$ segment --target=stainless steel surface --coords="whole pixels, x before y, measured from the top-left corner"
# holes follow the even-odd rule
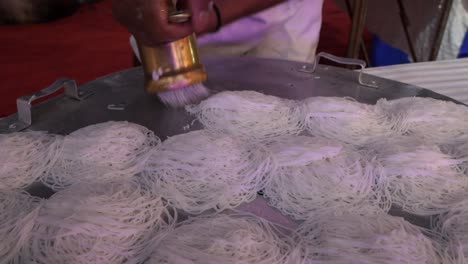
[[[33,94],[29,95],[23,96],[17,99],[17,119],[9,119],[8,123],[4,126],[0,126],[0,133],[6,133],[20,131],[25,129],[29,127],[32,123],[32,115],[31,111],[32,103],[37,100],[52,95],[62,88],[65,88],[65,96],[78,100],[82,100],[86,98],[91,95],[91,91],[85,92],[86,91],[80,92],[75,81],[64,78],[59,79],[49,86]]]
[[[452,99],[415,86],[364,74],[361,76],[369,82],[375,82],[379,88],[364,86],[356,82],[361,73],[329,66],[318,65],[314,72],[302,72],[297,69],[312,69],[314,64],[277,60],[249,58],[221,58],[204,61],[211,78],[205,84],[214,92],[228,90],[256,90],[268,94],[293,99],[301,99],[312,96],[347,96],[352,97],[361,102],[373,104],[380,98],[392,99],[411,96],[431,97],[447,100]],[[80,86],[78,91],[86,93],[91,92],[95,93],[86,100],[78,101],[70,98],[64,93],[45,102],[32,106],[32,124],[29,128],[33,130],[42,130],[60,134],[65,134],[91,124],[113,120],[126,120],[143,125],[155,131],[158,136],[164,137],[186,132],[183,127],[192,123],[193,117],[189,116],[183,109],[168,109],[158,101],[156,97],[150,96],[141,88],[144,82],[144,76],[141,68],[133,68],[105,76]],[[18,113],[0,120],[0,131],[7,132],[10,124],[18,119]],[[110,110],[109,105],[125,105],[125,109],[120,111]]]
[[[346,96],[355,98],[359,102],[373,104],[381,98],[393,99],[412,96],[430,97],[445,100],[455,100],[415,86],[335,67],[287,61],[249,58],[220,58],[203,62],[210,73],[210,79],[205,83],[214,93],[226,90],[255,90],[267,94],[292,99],[302,99],[313,96]],[[187,125],[193,130],[201,128],[197,122],[193,123],[194,118],[189,115],[182,109],[170,109],[161,104],[155,97],[148,96],[143,89],[138,89],[144,84],[144,75],[141,68],[134,68],[108,75],[80,86],[76,92],[93,93],[87,100],[78,101],[70,98],[65,93],[42,103],[32,106],[32,118],[33,122],[29,129],[45,131],[58,134],[68,134],[80,128],[93,124],[112,120],[117,121],[125,120],[145,126],[152,130],[163,139],[169,136],[188,132]],[[423,226],[428,226],[429,219],[402,213],[398,208],[394,208],[391,214],[404,216],[408,221]],[[47,197],[53,194],[50,190],[39,184],[35,184],[28,189],[32,194],[42,197]],[[0,130],[5,132],[10,123],[18,119],[18,113],[0,120]],[[368,80],[378,83],[379,89],[362,85],[355,81],[362,75]],[[314,71],[297,71],[306,68]]]

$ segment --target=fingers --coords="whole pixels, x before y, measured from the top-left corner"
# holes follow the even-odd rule
[[[143,8],[146,10],[143,16],[145,32],[147,32],[149,39],[152,43],[149,44],[157,44],[163,42],[167,42],[176,40],[184,37],[190,34],[194,31],[192,25],[189,23],[170,23],[168,17],[170,12],[173,8],[167,5],[167,0],[154,0],[152,1],[146,1],[146,6]]]
[[[114,17],[132,33],[142,44],[151,46],[176,40],[191,34],[194,30],[191,23],[169,23],[168,16],[171,9],[167,0],[113,0],[113,11]]]
[[[178,4],[181,8],[189,10],[191,12],[192,16],[191,20],[193,28],[196,33],[202,33],[207,32],[212,30],[213,24],[213,13],[212,6],[210,6],[211,0],[181,0]]]

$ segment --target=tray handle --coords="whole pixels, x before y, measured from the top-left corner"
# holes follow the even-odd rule
[[[49,86],[35,93],[28,95],[19,97],[16,101],[17,107],[17,115],[18,119],[8,124],[7,131],[0,131],[2,133],[8,133],[21,131],[31,126],[32,122],[32,114],[31,107],[33,102],[39,99],[50,95],[58,91],[63,87],[65,88],[65,95],[69,97],[80,101],[93,94],[89,92],[80,91],[75,81],[70,79],[64,78],[60,78],[53,83]]]
[[[375,82],[371,81],[372,82],[364,82],[362,78],[363,72],[363,70],[366,66],[366,62],[362,60],[356,59],[347,58],[339,57],[325,52],[321,52],[317,54],[311,69],[310,69],[305,65],[298,71],[308,73],[314,73],[318,65],[321,58],[325,58],[334,62],[342,64],[347,65],[359,66],[360,68],[358,79],[358,83],[361,85],[374,88],[378,88],[378,87]]]

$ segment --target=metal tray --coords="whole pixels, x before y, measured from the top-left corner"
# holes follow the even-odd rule
[[[33,95],[20,97],[17,102],[19,112],[0,120],[0,133],[7,133],[24,130],[46,131],[58,134],[68,134],[80,128],[93,124],[112,120],[117,121],[127,120],[147,127],[155,132],[161,139],[200,128],[196,122],[188,131],[185,126],[192,124],[193,118],[182,109],[168,109],[155,98],[145,94],[143,87],[143,72],[141,68],[133,68],[105,76],[77,87],[74,81],[67,79],[61,79],[49,87]],[[278,60],[251,58],[224,58],[205,60],[204,64],[209,74],[209,80],[205,85],[214,91],[233,90],[255,90],[271,95],[292,99],[302,99],[313,96],[328,96],[351,97],[362,103],[375,104],[379,98],[391,99],[418,96],[458,102],[450,98],[419,87],[340,68],[318,64],[320,59],[324,57],[340,63],[356,65],[364,69],[364,62],[340,58],[327,54],[319,54],[314,64]],[[409,215],[394,207],[390,214],[403,216],[409,221],[422,226],[429,226],[428,218]],[[65,93],[33,106],[30,104],[36,99],[48,95],[65,86]],[[52,193],[39,184],[31,187],[30,192],[43,197],[48,197]],[[257,204],[265,204],[262,200]]]
[[[143,125],[151,129],[161,138],[185,132],[182,128],[194,120],[182,109],[168,109],[155,98],[145,94],[143,87],[143,72],[141,68],[133,68],[105,76],[77,87],[74,81],[67,79],[60,79],[54,84],[35,94],[21,97],[17,99],[18,113],[0,120],[0,133],[8,133],[26,129],[47,131],[51,133],[66,134],[88,125],[111,120],[126,120]],[[214,91],[233,90],[255,90],[271,95],[292,99],[302,99],[313,96],[330,96],[351,97],[362,103],[374,104],[380,98],[393,99],[412,96],[429,97],[457,102],[450,98],[419,87],[340,68],[317,64],[322,56],[346,64],[358,65],[363,69],[365,62],[340,58],[327,54],[319,54],[314,65],[288,61],[252,58],[225,58],[205,60],[204,64],[209,74],[209,79],[206,83],[207,87]],[[31,106],[34,100],[51,94],[64,86],[66,92],[42,103]]]

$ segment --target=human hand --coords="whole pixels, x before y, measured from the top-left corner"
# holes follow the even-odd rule
[[[125,27],[140,41],[146,45],[156,45],[176,40],[184,37],[194,32],[198,33],[202,33],[213,30],[216,26],[216,17],[210,5],[212,1],[208,0],[180,0],[177,4],[178,9],[186,10],[193,15],[189,22],[181,23],[169,23],[169,17],[170,11],[174,9],[170,0],[113,0],[113,14],[116,20]]]

